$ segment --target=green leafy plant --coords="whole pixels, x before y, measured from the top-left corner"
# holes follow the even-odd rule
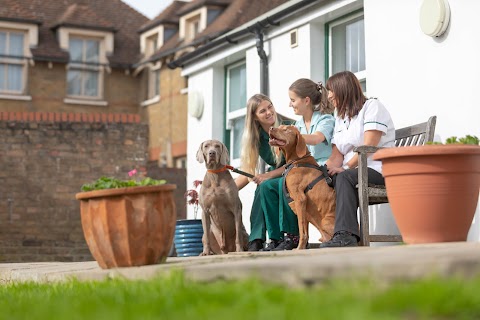
[[[458,141],[456,136],[453,136],[449,138],[447,138],[446,143],[447,144],[462,144],[479,145],[480,141],[480,140],[478,137],[469,135],[464,136],[466,137],[459,138]]]
[[[107,189],[119,188],[139,186],[146,186],[161,185],[166,183],[166,180],[158,180],[147,177],[143,179],[138,181],[133,179],[127,180],[122,180],[111,177],[106,177],[104,176],[93,182],[82,185],[81,190],[85,192],[86,191],[100,190]]]
[[[445,144],[460,144],[475,145],[479,145],[480,143],[480,139],[476,136],[466,135],[465,137],[459,138],[455,136],[450,137],[446,139]],[[443,145],[443,143],[437,142],[429,142],[426,144],[435,145]]]

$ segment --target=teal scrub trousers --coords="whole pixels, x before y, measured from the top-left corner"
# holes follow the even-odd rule
[[[282,240],[284,232],[299,235],[297,217],[288,204],[283,194],[282,186],[283,182],[283,177],[279,177],[263,181],[256,189],[250,217],[251,229],[249,241],[257,239],[266,240],[266,232],[268,232],[269,239]]]

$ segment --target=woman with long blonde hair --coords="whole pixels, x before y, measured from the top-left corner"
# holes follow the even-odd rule
[[[270,250],[276,247],[283,240],[283,235],[280,231],[279,218],[279,207],[284,203],[279,196],[279,181],[284,170],[285,161],[280,152],[269,145],[269,137],[268,132],[270,127],[279,125],[282,121],[281,117],[277,114],[271,100],[265,94],[255,94],[247,101],[247,111],[241,149],[241,169],[255,176],[251,180],[258,185],[255,193],[250,218],[251,228],[248,251]],[[244,176],[240,176],[235,180],[239,190],[249,184],[249,179]],[[271,167],[264,173],[260,173],[258,162],[259,156]],[[287,205],[289,212],[284,219],[292,219],[296,222],[296,217]],[[267,230],[271,242],[264,248]]]

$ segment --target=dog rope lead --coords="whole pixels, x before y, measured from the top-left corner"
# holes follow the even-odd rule
[[[239,174],[252,178],[255,176],[235,168],[229,165],[225,165],[225,166],[219,169],[213,170],[207,170],[208,173],[212,173],[216,174],[227,170],[228,169]]]

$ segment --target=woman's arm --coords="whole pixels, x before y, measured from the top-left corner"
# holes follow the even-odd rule
[[[275,169],[271,171],[267,172],[263,174],[259,174],[257,175],[253,178],[252,179],[255,183],[260,184],[265,181],[271,179],[276,178],[281,176],[285,168],[283,166],[280,167]]]
[[[317,131],[312,134],[302,134],[303,138],[304,137],[306,144],[311,145],[316,145],[324,141],[325,141],[325,137],[323,133],[319,131]]]
[[[334,155],[334,150],[339,153],[339,151],[334,144],[332,151],[332,155],[327,162],[328,172],[332,175],[346,170],[342,167],[343,161],[343,155],[340,162],[338,157],[333,159],[338,159],[334,162],[332,158]],[[378,146],[383,132],[376,130],[368,130],[370,131],[365,131],[364,136],[364,145],[373,146]],[[349,168],[356,168],[358,165],[358,155],[356,152],[354,155],[346,164]],[[329,162],[331,162],[332,167],[331,168]]]
[[[382,131],[374,130],[369,130],[364,132],[364,141],[363,145],[372,146],[378,146],[379,143],[383,133]],[[355,153],[353,157],[349,160],[347,164],[349,168],[356,168],[358,165],[358,153]]]
[[[326,162],[327,167],[329,170],[329,172],[331,168],[338,168],[342,166],[344,157],[340,152],[334,143],[332,147],[332,152],[330,157],[329,158]]]
[[[239,190],[243,189],[249,182],[248,178],[246,176],[240,175],[234,180],[236,185],[237,185],[238,189]]]

